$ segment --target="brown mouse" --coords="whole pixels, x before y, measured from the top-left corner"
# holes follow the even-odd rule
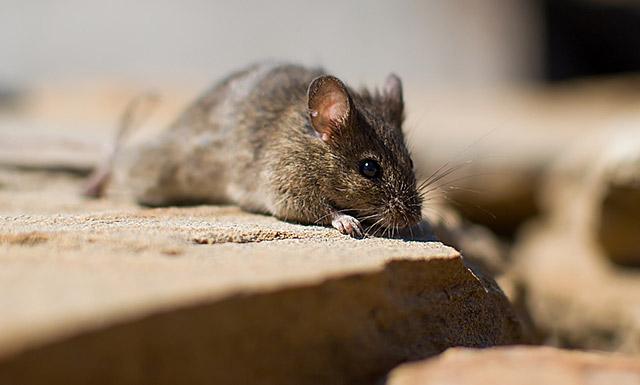
[[[388,77],[383,92],[354,91],[337,78],[322,71],[289,64],[259,64],[227,77],[197,100],[164,134],[150,142],[116,155],[114,170],[133,192],[139,203],[155,206],[179,204],[233,203],[249,211],[270,214],[287,221],[305,224],[331,225],[343,233],[359,238],[365,234],[361,222],[374,232],[393,233],[400,229],[414,226],[420,221],[422,198],[417,189],[413,166],[401,128],[404,112],[401,80],[393,74]]]

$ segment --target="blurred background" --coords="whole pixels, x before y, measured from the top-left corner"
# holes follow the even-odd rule
[[[0,68],[0,82],[4,93],[36,86],[46,81],[105,78],[124,81],[168,82],[207,81],[251,62],[268,59],[282,59],[310,65],[321,65],[356,84],[377,82],[391,70],[401,74],[409,92],[436,85],[501,83],[563,80],[581,76],[637,70],[640,65],[639,6],[635,1],[558,0],[554,1],[502,0],[411,1],[334,1],[322,2],[279,0],[268,3],[185,0],[136,1],[115,0],[108,2],[71,0],[45,1],[4,1],[0,2],[0,44],[3,59]]]
[[[294,1],[114,0],[108,1],[74,0],[0,0],[0,165],[5,167],[57,169],[85,174],[103,158],[102,154],[114,136],[117,119],[132,97],[154,89],[163,100],[144,129],[148,135],[167,126],[189,102],[223,76],[257,61],[275,59],[322,67],[354,87],[380,87],[390,71],[402,77],[405,91],[408,139],[421,179],[461,167],[441,180],[432,195],[443,198],[443,210],[430,200],[424,209],[443,240],[474,257],[501,280],[500,285],[520,308],[539,338],[561,346],[640,351],[640,316],[627,310],[640,294],[617,305],[617,268],[629,269],[619,290],[638,293],[637,269],[640,265],[640,137],[640,2],[628,0],[494,0]],[[605,282],[609,295],[601,298],[611,306],[601,312],[592,309],[602,291],[593,282]],[[19,206],[5,202],[0,211],[20,211]],[[567,276],[585,284],[566,288]],[[7,175],[0,186],[13,184]],[[580,291],[582,302],[571,295]],[[471,222],[484,227],[466,227]]]
[[[3,55],[0,79],[6,89],[34,86],[43,81],[105,77],[125,80],[173,81],[200,80],[207,81],[252,62],[267,59],[282,59],[310,65],[321,65],[356,84],[378,82],[391,70],[403,75],[410,91],[427,85],[461,82],[483,83],[539,79],[544,73],[544,10],[541,3],[503,0],[480,1],[462,0],[452,2],[430,1],[329,1],[325,2],[281,0],[270,2],[231,2],[190,0],[130,1],[116,0],[108,2],[71,0],[19,2],[4,0],[1,6],[0,39]]]

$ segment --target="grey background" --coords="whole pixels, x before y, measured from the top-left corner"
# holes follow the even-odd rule
[[[256,61],[267,59],[282,59],[310,65],[321,65],[351,84],[380,84],[391,70],[401,76],[409,93],[439,84],[496,84],[534,80],[540,70],[540,30],[536,7],[526,0],[491,0],[307,1],[277,0],[273,1],[133,0],[0,0],[0,87],[18,88],[35,87],[40,83],[68,79],[108,78],[121,80],[170,81],[210,81],[218,76]]]

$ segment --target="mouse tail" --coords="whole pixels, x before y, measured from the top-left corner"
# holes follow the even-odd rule
[[[85,197],[96,198],[104,196],[109,181],[112,173],[116,157],[119,151],[129,137],[150,115],[159,100],[157,93],[146,92],[137,96],[132,100],[129,103],[121,116],[118,126],[118,130],[109,151],[105,161],[94,169],[92,173],[88,176],[83,186],[82,193]]]

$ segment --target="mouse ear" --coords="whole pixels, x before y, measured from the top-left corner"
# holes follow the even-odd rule
[[[327,75],[315,78],[311,83],[308,90],[308,105],[311,124],[318,135],[325,141],[342,129],[346,127],[351,108],[351,100],[344,84],[338,78]]]
[[[403,118],[404,107],[403,96],[402,84],[400,78],[394,74],[390,74],[386,79],[385,88],[385,97],[387,98],[393,118],[397,120],[398,122],[402,122]]]

